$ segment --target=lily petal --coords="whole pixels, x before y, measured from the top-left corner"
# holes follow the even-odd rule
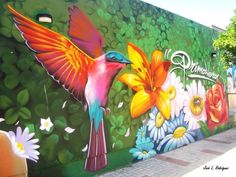
[[[155,96],[154,98],[153,94],[149,93],[144,90],[139,90],[134,96],[131,102],[131,106],[130,108],[131,112],[131,116],[134,118],[136,118],[144,113],[150,109],[155,103]]]
[[[162,59],[161,61],[163,55],[161,51],[157,50],[154,50],[154,52],[152,54],[151,69],[152,74],[153,76],[157,67],[158,66],[162,63]]]
[[[167,77],[169,68],[171,64],[171,62],[170,61],[166,61],[164,62],[163,62],[159,65],[157,67],[155,72],[154,73],[154,86],[157,87],[161,87],[165,81]]]
[[[148,78],[146,77],[150,78],[149,71],[149,65],[150,65],[144,52],[132,43],[128,43],[128,52],[129,58],[132,62],[131,66],[137,73],[140,78],[144,80]]]
[[[144,84],[140,78],[138,76],[134,74],[130,74],[126,73],[127,74],[124,74],[118,78],[118,80],[128,85],[128,87],[132,88],[133,90],[138,91],[144,88]]]
[[[168,120],[170,119],[171,110],[171,106],[170,101],[167,94],[160,88],[156,91],[157,95],[156,100],[156,105],[158,109],[164,117]]]

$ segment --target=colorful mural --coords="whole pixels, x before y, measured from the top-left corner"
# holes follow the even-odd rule
[[[162,62],[162,52],[155,50],[152,54],[151,65],[142,50],[132,44],[128,44],[128,51],[129,57],[132,62],[131,67],[137,74],[126,73],[120,76],[119,80],[124,83],[137,92],[132,99],[130,107],[131,116],[135,118],[149,110],[149,117],[137,133],[136,146],[129,151],[136,160],[141,160],[146,159],[160,153],[166,152],[188,144],[200,139],[204,136],[209,136],[217,130],[219,126],[224,126],[228,121],[228,110],[224,86],[219,80],[219,75],[209,71],[190,60],[190,58],[186,52],[180,51],[174,52],[171,57],[171,62],[168,61]],[[190,84],[186,85],[185,89],[180,77],[175,74],[176,69],[183,70],[185,77],[193,79]],[[206,90],[202,84],[203,80],[207,80],[216,84]],[[172,63],[178,67],[172,67],[171,73],[167,71]],[[190,76],[185,71],[189,69],[191,72]]]
[[[14,175],[33,176],[49,176],[53,175],[58,177],[93,176],[140,160],[144,160],[154,156],[183,146],[227,129],[233,126],[232,120],[228,115],[228,108],[225,92],[225,85],[227,81],[225,71],[221,66],[220,60],[211,58],[212,46],[212,40],[217,36],[217,32],[201,25],[140,1],[134,0],[121,1],[117,0],[59,0],[46,0],[36,1],[32,0],[14,1],[8,1],[0,4],[0,131],[0,151],[5,155],[0,157],[0,176]],[[5,164],[5,158],[10,160]],[[40,22],[39,15],[43,17]]]

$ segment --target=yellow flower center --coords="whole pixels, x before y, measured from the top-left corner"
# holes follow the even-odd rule
[[[49,127],[49,122],[45,122],[44,125],[45,127]]]
[[[174,139],[175,138],[179,138],[183,137],[186,132],[186,128],[184,127],[180,127],[176,128],[173,134]]]
[[[24,147],[22,143],[16,142],[17,149],[21,151],[24,151]]]
[[[156,116],[155,126],[158,128],[162,126],[165,120],[161,113],[159,112]]]
[[[174,100],[176,96],[176,90],[174,86],[172,85],[168,87],[166,91],[166,93],[167,93],[170,100]]]
[[[199,116],[202,112],[204,107],[204,103],[203,98],[202,98],[198,96],[194,96],[191,98],[190,105],[190,109],[193,115],[194,114],[195,116]]]
[[[144,150],[142,153],[145,154],[149,153],[148,152]]]

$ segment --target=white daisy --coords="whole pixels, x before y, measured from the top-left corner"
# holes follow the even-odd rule
[[[11,141],[13,150],[15,154],[23,158],[26,158],[34,161],[37,162],[39,153],[36,149],[38,149],[40,146],[36,144],[39,140],[37,139],[32,139],[35,134],[36,133],[29,133],[29,129],[27,128],[26,127],[22,133],[22,131],[21,127],[17,127],[16,134],[14,132],[10,131],[8,134],[10,141]]]
[[[164,152],[166,152],[177,148],[187,144],[191,143],[195,141],[195,134],[193,130],[187,130],[188,125],[186,124],[188,123],[184,122],[184,115],[183,111],[180,111],[179,117],[177,117],[169,122],[169,127],[168,127],[171,133],[169,134],[161,140],[157,147],[157,151]]]
[[[41,117],[41,123],[40,130],[43,130],[50,131],[50,129],[53,125],[53,123],[51,121],[50,117],[46,118],[48,119],[42,119]]]
[[[165,119],[157,109],[158,108],[154,107],[149,115],[150,117],[150,118],[147,124],[148,130],[150,133],[150,138],[157,142],[161,139],[165,137],[167,130],[168,132],[168,127],[169,125],[167,120],[165,120]]]
[[[205,90],[202,84],[201,85],[201,81],[198,81],[198,85],[194,79],[193,82],[189,85],[186,86],[188,94],[186,95],[186,99],[185,104],[184,111],[186,115],[184,120],[189,123],[188,127],[189,131],[191,129],[196,129],[200,128],[198,121],[206,121],[205,101],[206,97],[205,94]]]
[[[176,115],[178,118],[180,110],[183,108],[185,96],[184,96],[186,93],[183,88],[183,83],[182,85],[179,75],[178,78],[174,72],[170,73],[169,73],[165,82],[162,87],[168,95],[170,100],[171,106],[171,118],[174,118]]]

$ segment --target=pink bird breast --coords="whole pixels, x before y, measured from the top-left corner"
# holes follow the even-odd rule
[[[89,105],[90,105],[95,102],[96,99],[98,99],[99,103],[100,106],[105,107],[107,106],[107,98],[110,88],[115,77],[121,69],[125,67],[126,65],[127,64],[116,62],[106,62],[104,55],[97,60],[97,61],[93,68],[91,68],[91,72],[89,73],[88,80],[86,85],[85,92],[86,99]]]

